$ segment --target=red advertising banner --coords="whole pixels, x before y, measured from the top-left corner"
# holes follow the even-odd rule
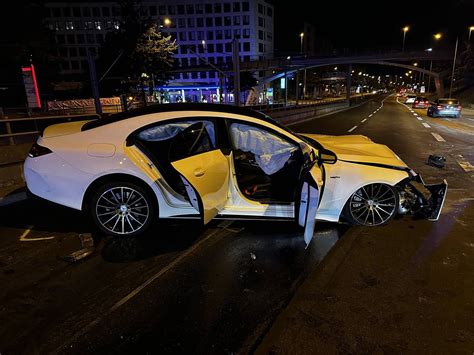
[[[41,102],[39,97],[39,93],[37,84],[35,72],[33,63],[28,67],[22,67],[23,80],[25,88],[26,96],[27,98],[28,108],[41,108]]]

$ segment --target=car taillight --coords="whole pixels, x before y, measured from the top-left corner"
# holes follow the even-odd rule
[[[416,104],[418,104],[418,101],[413,102]]]
[[[459,106],[458,104],[457,109],[459,112],[462,108],[462,106],[460,105]]]
[[[438,109],[443,109],[443,106],[442,105],[438,105],[437,108]]]
[[[30,150],[28,154],[28,156],[32,158],[42,156],[53,152],[49,149],[36,143],[34,143]]]

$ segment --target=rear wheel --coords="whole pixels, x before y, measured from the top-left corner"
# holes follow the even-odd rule
[[[101,185],[92,195],[90,203],[90,211],[93,220],[100,230],[108,235],[117,236],[135,236],[144,233],[150,226],[155,215],[155,210],[152,197],[145,189],[138,185],[133,183],[122,181],[124,182],[112,182]]]
[[[348,200],[345,207],[345,215],[349,222],[356,225],[371,226],[383,225],[392,219],[396,214],[399,202],[399,195],[397,189],[387,184],[376,183],[361,187]]]

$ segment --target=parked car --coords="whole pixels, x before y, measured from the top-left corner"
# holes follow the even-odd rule
[[[425,97],[419,97],[419,96],[415,98],[415,100],[412,105],[412,108],[420,108],[424,109],[428,107],[430,103],[429,104],[429,100]]]
[[[404,102],[406,104],[413,104],[416,98],[416,95],[410,94],[409,93],[406,97],[406,98]]]
[[[431,103],[427,110],[427,115],[431,117],[450,116],[457,118],[460,118],[461,114],[462,107],[458,100],[454,99],[446,98],[440,98]]]
[[[88,213],[101,231],[112,236],[133,236],[146,232],[155,218],[200,218],[204,224],[216,217],[228,219],[277,219],[296,220],[304,229],[305,240],[308,244],[314,233],[315,219],[336,222],[346,220],[356,225],[374,226],[384,224],[400,213],[416,213],[430,220],[438,220],[447,189],[446,181],[437,185],[424,185],[423,180],[386,146],[372,142],[369,138],[360,135],[334,136],[295,133],[263,114],[252,110],[224,105],[200,104],[166,104],[112,115],[103,119],[57,124],[47,127],[32,148],[23,166],[28,189],[37,196]]]

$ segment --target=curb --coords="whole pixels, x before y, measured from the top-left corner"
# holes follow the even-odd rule
[[[4,197],[0,197],[0,207],[3,207],[8,206],[15,203],[23,201],[28,199],[28,196],[26,192],[20,192],[12,194],[11,194]]]

